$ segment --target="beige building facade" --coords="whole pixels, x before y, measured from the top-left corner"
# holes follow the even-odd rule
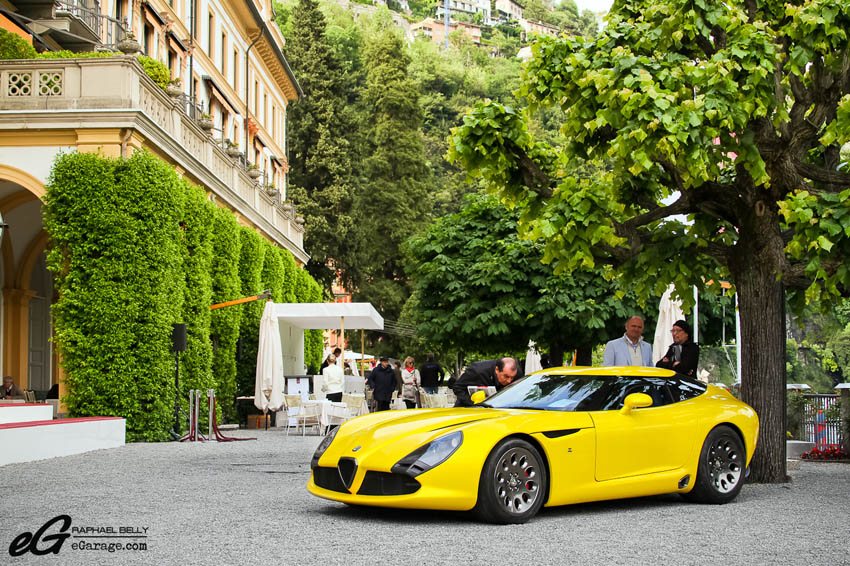
[[[40,3],[30,0],[0,0],[0,27],[31,39],[39,50],[131,49],[134,38],[142,52],[166,65],[174,82],[167,91],[148,77],[134,54],[97,58],[0,60],[0,214],[5,225],[0,242],[2,297],[0,304],[0,366],[22,389],[45,390],[62,380],[51,344],[50,306],[54,298],[51,274],[45,269],[44,252],[48,239],[42,223],[42,200],[52,164],[58,154],[71,151],[96,152],[106,156],[129,156],[135,149],[146,149],[174,167],[178,173],[206,190],[209,199],[232,211],[242,225],[255,227],[265,238],[290,251],[301,265],[309,259],[303,248],[303,222],[286,197],[286,118],[288,105],[303,94],[281,50],[284,40],[273,21],[271,2],[260,0],[119,0]]]

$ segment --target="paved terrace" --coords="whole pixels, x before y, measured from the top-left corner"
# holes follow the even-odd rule
[[[310,457],[320,438],[284,436],[281,431],[238,431],[231,434],[258,438],[247,442],[182,444],[137,444],[75,456],[1,467],[0,563],[7,564],[307,565],[448,564],[767,564],[850,564],[850,464],[804,462],[787,485],[747,485],[734,503],[723,506],[691,505],[674,495],[546,509],[526,526],[481,525],[464,514],[384,510],[360,510],[315,498],[306,492]],[[102,533],[145,534],[147,539],[67,539],[57,555],[9,557],[8,547],[21,532],[34,532],[55,516],[70,515],[72,528],[95,528]],[[87,542],[145,542],[148,550],[72,550],[72,543]],[[44,536],[58,532],[58,523],[44,532]],[[40,549],[54,544],[41,540]]]

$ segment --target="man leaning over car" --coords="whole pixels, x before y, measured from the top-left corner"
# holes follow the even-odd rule
[[[512,383],[518,372],[517,360],[508,357],[496,360],[488,360],[474,363],[469,365],[461,376],[455,382],[452,387],[456,397],[455,407],[473,406],[467,388],[469,386],[494,386],[498,390]]]

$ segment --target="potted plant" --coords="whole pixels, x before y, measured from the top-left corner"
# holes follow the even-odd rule
[[[277,190],[274,184],[270,184],[266,186],[266,194],[271,197],[275,196],[277,194]]]
[[[169,81],[167,86],[165,90],[168,95],[173,98],[178,98],[184,94],[181,84],[181,80],[178,78]]]
[[[256,164],[252,164],[247,167],[247,173],[251,179],[255,179],[259,178],[262,174],[262,173]]]
[[[234,142],[228,139],[226,140],[225,149],[226,153],[232,158],[237,158],[241,155],[241,151],[239,149],[238,145]]]
[[[211,115],[203,112],[197,122],[200,128],[208,132],[213,129],[213,123]]]
[[[132,55],[141,51],[141,44],[137,41],[133,32],[129,31],[122,40],[118,42],[116,46],[118,50],[125,54]]]

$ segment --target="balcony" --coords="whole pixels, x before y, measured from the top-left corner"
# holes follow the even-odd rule
[[[233,158],[188,115],[186,104],[170,97],[145,74],[135,57],[117,55],[113,57],[90,59],[16,60],[0,61],[0,131],[77,131],[98,132],[120,130],[133,132],[143,140],[143,145],[167,159],[212,191],[215,196],[268,234],[275,241],[292,252],[298,260],[306,262],[308,257],[303,250],[303,226],[293,210],[276,195],[271,195],[250,177],[239,159]]]

